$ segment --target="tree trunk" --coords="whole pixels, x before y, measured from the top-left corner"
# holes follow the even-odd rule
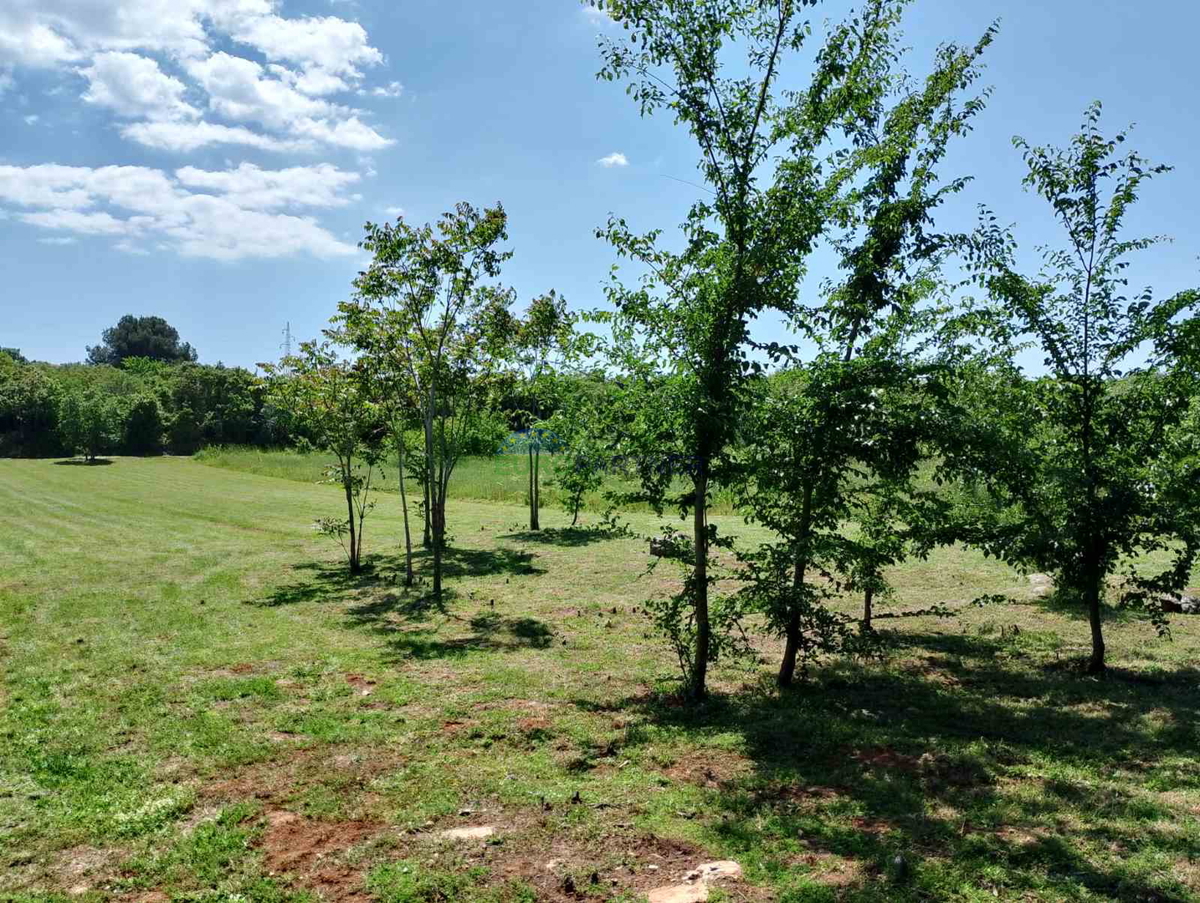
[[[1101,615],[1101,593],[1102,577],[1090,577],[1085,592],[1085,599],[1087,607],[1092,639],[1092,652],[1087,669],[1088,674],[1102,674],[1106,672],[1105,651],[1105,645],[1102,632]]]
[[[344,481],[344,487],[348,510],[349,540],[349,566],[351,574],[357,574],[360,570],[354,506],[352,488],[349,482]],[[348,470],[344,469],[343,473],[348,474]]]
[[[412,587],[414,580],[412,545],[405,481],[406,474],[405,461],[406,446],[402,431],[398,433],[399,479],[399,488],[402,505],[405,549],[405,586]]]
[[[527,481],[528,487],[527,492],[529,508],[529,529],[532,531],[537,529],[536,523],[537,519],[535,506],[534,481],[533,452],[532,438],[529,438],[527,448]]]
[[[423,427],[425,448],[423,473],[424,507],[424,518],[423,547],[428,550],[432,545],[432,508],[434,504],[433,482],[435,467],[433,424],[433,412],[436,399],[432,387],[426,399],[426,410],[423,417]]]
[[[790,608],[785,626],[785,648],[777,678],[777,684],[781,687],[790,687],[794,681],[795,672],[801,637],[800,632],[800,608],[794,603]],[[805,485],[801,511],[800,526],[795,553],[793,580],[793,589],[798,594],[803,589],[807,567],[807,558],[813,489],[811,482]]]
[[[534,450],[533,459],[532,484],[531,530],[540,531],[540,439],[539,444]]]
[[[695,554],[693,581],[693,605],[696,630],[696,644],[687,694],[694,701],[704,700],[706,693],[706,678],[711,642],[711,627],[709,617],[707,570],[708,536],[706,521],[706,510],[708,483],[707,462],[701,462],[698,475],[694,478],[694,512],[693,527]]]
[[[434,493],[432,517],[433,573],[433,586],[432,590],[434,599],[440,602],[442,598],[442,575],[444,544],[445,526],[444,497],[439,490],[435,488]]]
[[[864,606],[862,624],[863,631],[872,631],[873,597],[874,589],[869,587],[865,590],[864,597]]]
[[[424,499],[423,514],[424,523],[422,544],[423,548],[427,549],[431,548],[432,541],[431,524],[431,507],[430,484],[427,475],[423,482]]]

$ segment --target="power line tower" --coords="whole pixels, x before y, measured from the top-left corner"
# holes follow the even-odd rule
[[[288,321],[283,332],[284,337],[284,341],[280,346],[284,353],[284,357],[290,357],[292,353],[292,334],[290,328],[290,321]]]

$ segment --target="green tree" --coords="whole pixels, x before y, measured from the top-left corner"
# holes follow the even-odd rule
[[[1081,130],[1065,148],[1035,147],[1015,138],[1029,171],[1024,183],[1047,201],[1066,238],[1061,247],[1043,250],[1041,268],[1034,276],[1019,272],[1014,236],[987,214],[970,250],[980,282],[1011,318],[1015,331],[1041,348],[1048,377],[1027,380],[1012,363],[996,377],[965,382],[964,395],[970,413],[969,442],[952,457],[953,466],[972,484],[985,490],[988,501],[969,510],[969,536],[985,550],[1019,566],[1053,573],[1061,594],[1076,599],[1089,617],[1092,645],[1088,672],[1104,672],[1103,606],[1109,579],[1123,562],[1156,550],[1170,550],[1172,566],[1155,575],[1129,574],[1125,602],[1147,606],[1161,622],[1161,597],[1185,586],[1200,548],[1195,502],[1196,490],[1171,475],[1187,471],[1184,425],[1197,390],[1200,292],[1193,289],[1157,300],[1150,289],[1129,290],[1130,256],[1159,240],[1125,236],[1124,221],[1147,180],[1169,171],[1133,151],[1123,152],[1125,133],[1107,139],[1100,131],[1100,105],[1088,109]]]
[[[507,217],[501,205],[481,210],[462,202],[435,225],[411,226],[401,219],[394,224],[367,224],[363,247],[374,256],[369,266],[354,282],[355,298],[340,305],[338,319],[352,342],[366,352],[387,355],[390,369],[402,372],[416,399],[424,439],[419,471],[423,481],[433,559],[432,592],[435,599],[442,599],[446,527],[446,502],[453,471],[488,412],[494,393],[493,383],[508,352],[511,292],[491,283],[512,253],[497,248],[507,237]]]
[[[374,506],[371,496],[375,474],[382,457],[382,440],[387,430],[383,414],[371,397],[362,373],[351,364],[340,359],[329,343],[306,342],[301,344],[299,353],[282,359],[279,364],[259,364],[267,374],[271,399],[310,439],[313,445],[334,455],[336,463],[326,471],[326,481],[341,486],[347,509],[347,518],[320,518],[315,525],[319,532],[337,539],[346,553],[351,574],[361,571],[364,519]]]
[[[532,300],[525,315],[516,325],[515,348],[518,362],[522,370],[523,418],[526,431],[526,447],[528,467],[529,530],[540,531],[540,456],[548,434],[547,418],[554,403],[558,380],[564,365],[578,353],[574,333],[575,317],[568,312],[565,299],[552,290]]]
[[[0,455],[42,455],[55,454],[62,450],[58,425],[59,388],[50,374],[40,367],[12,364],[0,367]],[[8,359],[0,356],[0,362]]]
[[[165,427],[163,415],[158,399],[151,395],[143,395],[135,398],[127,411],[124,424],[124,443],[126,451],[131,454],[140,455],[159,454],[162,450]]]
[[[124,315],[116,325],[103,331],[101,344],[87,348],[88,363],[120,366],[127,357],[139,357],[157,361],[180,362],[197,360],[197,354],[190,344],[181,341],[177,330],[161,317]]]
[[[121,438],[122,424],[122,412],[117,398],[95,388],[66,393],[61,399],[58,414],[58,424],[62,443],[69,450],[83,455],[88,463],[94,463],[99,456],[115,447]]]
[[[558,487],[564,509],[572,516],[571,527],[576,526],[587,496],[600,490],[609,467],[607,451],[610,444],[609,425],[609,387],[601,375],[594,378],[577,378],[567,381],[559,395],[557,406],[547,423],[556,443],[553,484]]]
[[[941,118],[931,105],[959,87],[972,55],[955,49],[934,83],[897,105],[894,117],[885,122],[887,97],[910,93],[904,80],[890,73],[897,52],[894,34],[904,2],[872,0],[858,17],[832,32],[812,61],[813,77],[805,90],[778,91],[780,71],[793,67],[811,32],[799,0],[747,4],[726,0],[629,0],[608,4],[598,2],[624,27],[624,38],[602,40],[603,80],[623,80],[644,115],[665,109],[689,130],[700,150],[700,170],[711,196],[693,205],[683,226],[683,250],[662,250],[657,231],[638,236],[616,216],[600,234],[645,273],[639,285],[612,284],[614,364],[625,372],[632,394],[645,394],[651,371],[671,374],[662,391],[644,401],[674,411],[632,419],[651,427],[657,439],[674,436],[652,464],[641,439],[645,494],[655,495],[672,484],[658,474],[665,450],[693,487],[679,502],[692,514],[692,568],[685,580],[693,648],[688,654],[687,692],[695,699],[704,696],[707,666],[714,648],[710,615],[710,549],[717,532],[706,516],[711,490],[724,479],[729,448],[748,400],[747,384],[762,365],[752,357],[751,321],[765,309],[793,316],[805,260],[829,222],[869,229],[868,241],[849,245],[851,271],[863,282],[886,282],[895,244],[912,235],[911,213],[891,189],[911,170],[918,217],[928,213],[926,171],[938,161],[942,142],[933,137],[914,154],[919,136],[933,129],[960,130],[964,114]],[[866,285],[847,293],[842,306],[871,303]],[[871,310],[842,320],[870,326]],[[886,126],[889,134],[881,143],[875,133]],[[777,354],[777,345],[759,349]]]

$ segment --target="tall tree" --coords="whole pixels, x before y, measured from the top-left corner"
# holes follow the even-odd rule
[[[881,99],[896,86],[889,69],[895,55],[893,35],[903,0],[873,0],[856,19],[833,31],[812,60],[813,79],[804,91],[779,91],[780,73],[806,45],[811,31],[801,12],[816,0],[743,3],[736,0],[592,0],[625,27],[623,38],[602,39],[602,79],[623,81],[644,115],[664,109],[686,126],[698,145],[700,171],[710,196],[693,205],[682,228],[683,250],[669,252],[658,245],[659,231],[638,235],[616,216],[600,234],[646,273],[638,286],[613,283],[610,292],[617,359],[641,390],[647,360],[670,374],[669,389],[653,401],[660,406],[676,403],[675,413],[666,416],[679,440],[672,443],[680,474],[691,482],[691,494],[680,500],[692,516],[691,572],[685,580],[694,649],[689,653],[688,694],[703,698],[712,646],[709,561],[716,530],[706,517],[711,491],[723,478],[729,444],[746,402],[746,382],[762,365],[750,357],[752,320],[765,309],[793,315],[805,260],[828,223],[847,216],[848,192],[862,168],[873,163],[870,153],[850,153],[854,147],[877,146],[873,130],[881,125]],[[911,232],[901,203],[881,204],[855,265],[863,277],[886,278],[883,268],[870,269],[877,257],[889,260],[887,219],[895,219],[899,241]],[[899,182],[906,166],[933,164],[896,138],[894,167],[878,166],[879,196],[888,201],[887,180]],[[895,136],[925,129],[936,114],[915,103],[903,107],[914,123],[892,122]],[[670,486],[652,474],[647,491]],[[735,75],[727,74],[731,58],[740,55]],[[858,320],[869,324],[869,309]]]
[[[417,398],[424,440],[421,465],[430,524],[433,559],[432,591],[435,599],[442,599],[446,527],[446,501],[453,472],[479,419],[485,414],[491,395],[490,381],[507,352],[512,293],[491,282],[511,253],[497,247],[507,239],[507,217],[501,205],[481,210],[462,202],[435,225],[413,226],[400,219],[394,224],[368,224],[362,246],[374,255],[371,264],[355,279],[355,297],[339,306],[340,316],[352,335],[358,334],[354,322],[373,319],[375,338],[363,348],[384,349],[406,376]]]
[[[147,358],[151,360],[173,362],[197,361],[197,353],[191,345],[180,341],[179,332],[161,317],[124,315],[116,325],[103,331],[101,344],[87,348],[88,363],[120,366],[127,357]]]
[[[1024,182],[1046,200],[1064,234],[1063,245],[1042,251],[1042,268],[1032,276],[1019,271],[1014,236],[988,213],[970,250],[980,282],[1005,309],[1018,333],[1042,349],[1047,376],[1027,380],[1013,362],[1002,373],[966,383],[965,396],[974,412],[969,442],[950,460],[960,473],[986,492],[989,503],[972,508],[971,530],[975,543],[1008,561],[1054,574],[1061,593],[1075,598],[1087,614],[1091,630],[1090,673],[1101,673],[1107,667],[1102,614],[1107,585],[1122,561],[1156,550],[1170,550],[1172,565],[1154,576],[1130,574],[1125,601],[1146,606],[1161,619],[1161,597],[1185,586],[1200,549],[1195,507],[1197,480],[1188,488],[1169,475],[1189,468],[1172,456],[1187,453],[1185,417],[1197,391],[1200,291],[1189,289],[1162,301],[1150,289],[1130,290],[1128,273],[1132,255],[1161,240],[1126,236],[1124,222],[1146,181],[1169,171],[1132,151],[1122,153],[1127,136],[1104,137],[1100,127],[1101,109],[1098,103],[1087,110],[1081,130],[1065,148],[1037,147],[1015,138],[1029,171]]]

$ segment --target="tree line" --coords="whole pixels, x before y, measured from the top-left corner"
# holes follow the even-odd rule
[[[1062,234],[1033,270],[1021,264],[1016,234],[983,208],[978,228],[964,233],[938,228],[939,208],[972,185],[969,176],[942,174],[948,151],[984,112],[988,91],[976,88],[995,27],[968,44],[944,43],[918,77],[903,67],[902,0],[872,0],[818,40],[798,0],[746,4],[729,0],[592,0],[622,28],[601,40],[601,80],[622,84],[645,117],[665,113],[693,137],[705,190],[670,241],[659,227],[639,232],[615,213],[597,233],[618,255],[604,309],[575,315],[550,291],[516,314],[514,293],[499,278],[509,256],[505,208],[460,204],[434,224],[368,224],[362,247],[373,255],[320,341],[267,368],[272,401],[337,455],[330,477],[345,490],[347,515],[324,525],[347,544],[350,569],[358,570],[373,467],[391,457],[413,486],[418,525],[405,524],[406,579],[412,583],[414,532],[432,554],[432,596],[442,599],[447,491],[473,425],[518,392],[529,466],[530,530],[538,529],[539,460],[547,435],[557,444],[555,475],[574,510],[616,470],[623,479],[606,488],[606,523],[618,530],[620,506],[634,501],[677,514],[688,524],[649,538],[651,555],[680,569],[679,592],[647,607],[678,657],[686,696],[703,698],[711,662],[744,649],[746,624],[761,623],[785,642],[777,680],[785,687],[818,656],[871,648],[873,606],[888,595],[887,567],[946,543],[965,542],[1023,569],[1048,571],[1093,627],[1089,672],[1106,669],[1102,623],[1106,597],[1142,610],[1165,630],[1169,602],[1186,587],[1200,551],[1200,322],[1194,289],[1163,299],[1128,285],[1130,259],[1156,241],[1126,235],[1125,217],[1147,182],[1169,171],[1126,149],[1126,134],[1104,135],[1099,104],[1086,110],[1082,127],[1063,148],[1015,142],[1027,165],[1026,187],[1044,199]],[[708,513],[717,491],[732,493],[743,519],[767,527],[771,540],[749,547],[713,524]],[[767,311],[785,323],[796,344],[760,341],[752,326]],[[805,277],[816,248],[832,249],[838,263],[814,291]],[[839,615],[826,603],[847,591],[862,595],[862,618]],[[1043,353],[1044,376],[1028,376],[1017,361],[1031,347]],[[1145,555],[1164,552],[1168,566],[1148,573]]]
[[[621,84],[644,116],[668,115],[693,138],[704,190],[673,235],[657,227],[639,231],[616,213],[596,233],[617,256],[604,309],[577,312],[552,289],[522,305],[501,278],[511,250],[505,207],[460,203],[434,223],[367,223],[362,246],[372,257],[320,337],[264,369],[252,409],[278,442],[302,440],[331,454],[327,479],[342,489],[344,510],[316,525],[343,545],[352,572],[364,568],[363,537],[382,466],[399,470],[406,583],[418,581],[414,548],[428,550],[431,598],[443,600],[449,489],[464,456],[506,445],[527,459],[530,530],[538,530],[543,452],[554,450],[552,473],[575,521],[585,499],[602,493],[604,528],[629,533],[620,512],[634,502],[681,519],[648,540],[652,562],[679,570],[678,592],[646,607],[677,657],[686,696],[703,699],[712,662],[747,651],[746,629],[757,624],[784,641],[776,679],[785,687],[822,655],[869,652],[878,642],[875,606],[889,597],[888,567],[950,543],[966,543],[1022,569],[1045,571],[1090,620],[1092,674],[1105,671],[1104,614],[1110,602],[1139,610],[1163,628],[1200,555],[1200,292],[1188,289],[1164,299],[1128,283],[1132,259],[1157,241],[1127,234],[1126,217],[1148,182],[1169,172],[1128,149],[1128,135],[1104,133],[1099,104],[1086,109],[1081,129],[1061,147],[1014,142],[1027,167],[1026,188],[1042,198],[1061,235],[1030,267],[1012,229],[983,207],[977,227],[959,232],[938,224],[947,200],[979,189],[966,174],[944,174],[948,153],[985,111],[988,91],[977,87],[995,27],[966,44],[947,42],[914,75],[900,32],[906,0],[867,0],[853,16],[818,33],[803,14],[815,1],[593,0],[620,28],[601,40],[600,80]],[[718,492],[770,538],[753,544],[720,529],[709,513]],[[87,369],[99,373],[196,374],[196,363],[144,364],[136,357]],[[784,323],[790,342],[761,340],[753,325],[765,313]],[[808,269],[818,248],[831,249],[836,266],[815,284]],[[862,599],[861,617],[850,618],[828,603],[851,592]],[[1030,375],[1019,363],[1031,349],[1042,354],[1042,373]],[[13,373],[46,374],[9,361]]]

